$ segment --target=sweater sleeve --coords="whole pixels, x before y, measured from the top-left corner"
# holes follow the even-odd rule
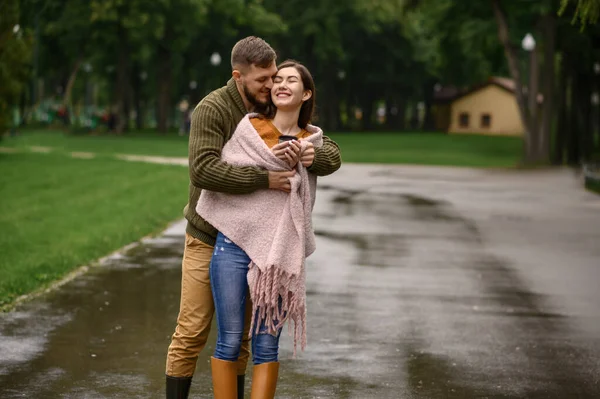
[[[222,149],[225,144],[226,130],[224,118],[215,105],[209,102],[202,102],[194,111],[192,115],[189,143],[189,171],[191,183],[198,188],[232,194],[244,194],[253,192],[259,189],[268,188],[268,171],[250,166],[246,167],[232,166],[221,161],[221,155]]]
[[[326,176],[332,174],[340,168],[341,164],[341,156],[339,146],[327,136],[323,136],[323,144],[321,147],[315,148],[315,157],[312,165],[306,169],[317,176]]]

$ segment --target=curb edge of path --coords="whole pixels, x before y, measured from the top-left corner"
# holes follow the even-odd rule
[[[79,266],[74,269],[61,278],[52,282],[48,286],[43,286],[29,293],[20,296],[10,303],[0,306],[0,313],[8,313],[14,310],[17,306],[28,302],[43,295],[54,291],[80,276],[83,275],[93,268],[102,267],[105,261],[113,256],[121,254],[138,246],[145,240],[157,237],[163,234],[174,226],[182,221],[182,218],[169,222],[167,226],[163,228],[158,232],[149,234],[138,239],[102,257],[92,261],[88,264]]]

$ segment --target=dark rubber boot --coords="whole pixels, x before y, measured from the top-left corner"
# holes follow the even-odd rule
[[[240,399],[244,399],[244,389],[245,379],[245,375],[238,375],[237,378],[237,387],[238,389],[237,394],[238,394],[237,398]]]
[[[191,383],[192,377],[173,377],[166,375],[166,399],[187,399],[189,394]]]

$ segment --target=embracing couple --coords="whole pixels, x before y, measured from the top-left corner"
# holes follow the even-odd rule
[[[244,380],[251,347],[253,365],[251,399],[274,399],[279,367],[278,359],[279,339],[283,325],[287,321],[294,337],[294,353],[298,343],[303,350],[306,343],[306,311],[305,260],[315,249],[311,217],[314,202],[317,176],[330,175],[341,166],[339,146],[310,123],[315,105],[315,85],[308,69],[296,61],[286,61],[277,65],[275,52],[262,38],[248,37],[235,44],[231,55],[232,77],[225,86],[208,94],[193,110],[189,143],[190,195],[184,213],[188,222],[182,266],[182,291],[177,326],[168,350],[166,369],[166,398],[187,398],[199,353],[205,347],[214,313],[217,321],[218,337],[211,363],[214,397],[218,399],[244,398]]]

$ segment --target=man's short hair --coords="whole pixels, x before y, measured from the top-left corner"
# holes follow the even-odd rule
[[[237,42],[232,50],[231,57],[231,61],[232,69],[246,68],[252,65],[255,65],[262,68],[268,68],[276,59],[276,54],[272,47],[262,39],[254,36],[249,36]]]

